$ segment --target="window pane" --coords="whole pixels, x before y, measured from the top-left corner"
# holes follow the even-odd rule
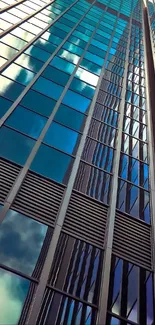
[[[3,116],[10,107],[12,104],[12,102],[2,97],[0,97],[0,118]]]
[[[44,240],[47,230],[47,226],[40,223],[17,212],[13,210],[9,210],[0,227],[0,257],[1,263],[12,268],[16,270],[24,273],[31,276],[37,262]]]
[[[36,139],[38,138],[47,120],[47,119],[22,107],[20,106],[18,106],[13,112],[7,120],[5,124],[22,132],[23,133],[25,133],[30,136]]]
[[[66,125],[67,126],[72,128],[76,130],[76,131],[80,131],[83,129],[85,120],[85,116],[82,114],[62,104],[61,104],[55,116],[55,121],[59,122]]]
[[[95,88],[82,81],[77,79],[78,78],[73,78],[73,79],[70,86],[71,89],[76,91],[77,92],[78,92],[89,98],[92,98],[94,94],[95,90]]]
[[[26,107],[30,108],[30,109],[43,115],[49,117],[52,112],[54,107],[56,103],[56,101],[36,92],[32,90],[29,90],[20,103]]]
[[[21,93],[24,89],[25,87],[15,82],[13,82],[13,81],[2,76],[0,76],[0,86],[1,84],[0,90],[0,94],[3,96],[7,97],[7,98],[12,100],[16,100],[16,99]]]
[[[67,62],[67,61],[63,59],[58,57],[54,57],[54,59],[50,62],[50,66],[51,65],[55,67],[60,69],[61,70],[70,74],[72,74],[72,73],[74,70],[76,66],[77,65],[72,64],[74,63]]]
[[[39,78],[33,86],[32,88],[40,92],[41,93],[50,97],[57,100],[60,96],[64,88],[42,77],[39,77]]]
[[[75,154],[77,147],[78,142],[80,137],[78,133],[57,123],[53,122],[49,128],[43,140],[45,142],[50,145],[55,147],[69,154]]]
[[[44,176],[52,179],[58,182],[66,184],[68,181],[72,167],[73,160],[74,159],[69,156],[56,150],[45,145],[41,145],[33,161],[30,169]]]
[[[23,165],[28,157],[35,143],[35,141],[17,132],[6,127],[2,126],[0,129],[0,155],[5,158],[15,162],[15,163]]]
[[[51,66],[48,66],[44,71],[42,75],[46,78],[47,78],[63,86],[65,86],[70,76],[67,74]]]
[[[80,95],[70,90],[69,89],[63,99],[63,103],[82,112],[87,112],[88,109],[91,101],[83,96]]]
[[[27,280],[23,278],[5,270],[1,269],[0,270],[0,292],[1,296],[0,313],[0,324],[7,325],[17,325],[21,315],[22,309],[24,305],[25,300],[28,293],[30,282]]]
[[[12,63],[8,68],[6,68],[2,74],[7,77],[19,82],[24,85],[28,85],[29,83],[33,78],[35,74],[32,72],[19,66],[16,64]]]

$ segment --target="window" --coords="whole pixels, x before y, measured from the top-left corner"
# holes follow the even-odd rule
[[[54,67],[58,68],[63,71],[67,73],[72,74],[72,73],[74,70],[76,66],[77,65],[75,65],[72,63],[68,62],[65,60],[55,56],[51,62],[50,61],[50,65],[54,66]]]
[[[76,132],[72,130],[57,123],[53,122],[52,123],[47,132],[43,140],[46,143],[50,145],[55,147],[55,148],[63,151],[69,154],[75,154],[79,140],[79,134]]]
[[[75,90],[77,92],[78,92],[83,95],[89,98],[92,98],[94,94],[95,90],[95,88],[82,81],[77,79],[78,78],[73,78],[72,83],[71,81],[70,89]]]
[[[83,127],[84,127],[85,119],[85,115],[80,113],[80,112],[74,110],[62,104],[61,104],[54,118],[55,121],[60,123],[64,124],[64,125],[76,130],[77,131],[82,131]]]
[[[39,78],[35,83],[32,88],[35,90],[39,91],[39,92],[52,98],[56,100],[59,98],[63,90],[63,87],[60,86],[51,81],[48,80],[42,77],[39,77]]]
[[[56,101],[45,96],[35,91],[31,90],[29,90],[25,96],[23,98],[21,102],[22,105],[32,110],[45,116],[49,117],[52,112],[54,107],[56,103]]]
[[[47,146],[42,144],[39,149],[31,165],[30,169],[42,175],[60,183],[62,183],[67,184],[71,171],[73,162],[73,158],[72,158],[68,155],[67,155]]]
[[[2,97],[0,97],[0,118],[4,115],[13,103],[10,101]]]
[[[47,66],[47,67],[42,74],[45,77],[63,86],[65,86],[68,81],[70,76],[67,74],[51,66]]]
[[[12,113],[7,120],[6,119],[5,125],[9,126],[15,129],[32,137],[36,139],[38,138],[47,120],[45,117],[43,117],[20,106],[18,106]]]
[[[18,164],[19,164],[23,165],[28,157],[35,143],[35,141],[19,133],[4,126],[3,125],[0,129],[0,155],[5,158],[10,160]]]
[[[80,111],[81,112],[86,113],[88,109],[91,102],[90,99],[85,98],[85,97],[78,94],[70,90],[68,90],[63,99],[63,103],[71,107]]]
[[[20,213],[13,210],[9,210],[2,223],[0,226],[0,257],[1,263],[16,270],[31,276],[36,264],[43,245],[44,239],[46,235],[47,230],[47,226],[25,216]]]
[[[26,297],[27,296],[30,284],[30,281],[20,276],[14,274],[8,271],[1,269],[0,270],[0,280],[1,294],[5,298],[1,304],[0,309],[0,323],[3,324],[13,324],[17,325],[19,321]]]
[[[9,77],[9,78],[19,82],[24,85],[28,85],[31,80],[32,80],[35,75],[34,73],[17,65],[17,64],[12,63],[8,68],[6,68],[2,74],[7,77]]]
[[[0,82],[1,86],[0,93],[1,95],[7,97],[7,98],[12,100],[16,100],[17,98],[21,93],[24,89],[25,88],[24,86],[12,81],[13,80],[8,79],[3,76],[0,76]]]

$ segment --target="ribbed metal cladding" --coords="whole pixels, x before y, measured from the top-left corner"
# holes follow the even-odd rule
[[[64,190],[64,186],[55,183],[29,171],[14,202],[12,207],[21,212],[28,215],[28,216],[32,216],[39,221],[46,223],[48,225],[53,226],[56,218],[57,214],[62,198]]]
[[[20,171],[20,167],[18,165],[11,163],[6,160],[3,160],[1,157],[0,162],[0,201],[3,202],[6,198],[10,190]]]
[[[108,207],[105,205],[78,193],[75,191],[73,191],[67,211],[63,227],[63,230],[83,240],[90,241],[88,242],[103,248],[105,231],[106,223],[107,219]]]
[[[116,214],[114,234],[113,249],[113,253],[134,263],[147,269],[151,269],[151,230],[150,226],[135,219],[126,215],[117,212]]]

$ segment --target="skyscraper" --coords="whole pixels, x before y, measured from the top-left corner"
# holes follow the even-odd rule
[[[123,325],[155,325],[155,179],[154,175],[155,119],[155,78],[154,74],[155,62],[155,7],[154,0],[144,3],[140,0],[2,0],[0,4],[0,61],[1,65],[0,84],[0,287],[0,325]]]

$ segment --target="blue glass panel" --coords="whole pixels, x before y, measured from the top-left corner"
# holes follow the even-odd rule
[[[21,132],[26,134],[36,139],[38,138],[47,120],[45,117],[43,117],[20,106],[18,106],[12,113],[8,119],[6,120],[5,125],[9,126],[20,131]]]
[[[57,100],[60,96],[64,88],[42,77],[39,77],[39,78],[33,86],[32,88],[40,92],[41,93],[50,97]]]
[[[94,63],[87,60],[88,59],[83,59],[80,65],[80,66],[93,73],[95,73],[99,75],[100,75],[101,71],[101,67]]]
[[[52,146],[69,154],[75,154],[76,149],[77,147],[77,143],[79,139],[79,134],[76,132],[72,130],[57,123],[53,122],[49,128],[43,140],[46,143]]]
[[[19,164],[23,165],[28,157],[35,143],[35,141],[19,133],[4,126],[3,125],[0,129],[0,155],[5,158],[15,162]]]
[[[1,95],[6,97],[12,100],[16,100],[17,98],[21,93],[24,89],[25,88],[24,86],[12,81],[12,80],[6,78],[2,76],[0,76],[0,85],[1,85],[0,89],[0,93]]]
[[[74,90],[72,91],[76,90],[75,91],[80,93],[85,96],[89,98],[92,98],[94,94],[95,90],[95,88],[82,81],[77,79],[78,78],[74,78],[72,82],[71,81],[70,89]]]
[[[77,45],[71,43],[67,41],[63,46],[63,48],[73,53],[81,56],[83,52],[83,48],[82,50],[79,46],[75,46]]]
[[[90,99],[85,98],[85,97],[75,93],[76,92],[74,92],[70,90],[69,89],[63,99],[63,103],[82,112],[87,112],[88,109],[91,102]]]
[[[13,63],[12,63],[8,68],[4,70],[3,75],[14,80],[19,82],[24,85],[28,85],[31,80],[32,80],[35,75],[34,73],[28,70],[23,68],[20,66]]]
[[[61,70],[70,74],[72,74],[72,73],[74,70],[76,66],[77,65],[75,65],[72,63],[68,62],[65,60],[61,58],[55,56],[51,62],[50,61],[50,65],[51,65]]]
[[[103,59],[98,56],[87,51],[84,57],[85,58],[92,62],[93,62],[101,66],[103,65],[104,61],[104,59]]]
[[[21,103],[22,104],[26,107],[30,108],[30,109],[43,115],[49,117],[52,112],[54,107],[56,103],[56,101],[36,92],[32,90],[29,90],[22,100]]]
[[[51,42],[46,41],[48,42],[41,42],[41,41],[39,38],[34,44],[40,48],[46,51],[51,53],[51,54],[56,50],[56,46],[55,45],[50,43]]]
[[[0,97],[0,118],[3,116],[13,103],[10,101],[2,97]]]
[[[43,66],[43,62],[40,61],[36,59],[25,54],[22,54],[15,60],[15,64],[16,63],[35,72],[37,73],[42,67]]]
[[[85,115],[81,114],[81,113],[74,110],[62,104],[61,104],[55,116],[54,120],[74,129],[77,131],[81,131],[83,128],[85,119]]]
[[[30,168],[34,171],[44,176],[54,180],[61,183],[65,183],[66,184],[70,175],[71,170],[73,161],[73,160],[74,159],[67,155],[56,150],[45,145],[41,145],[34,159]]]
[[[75,44],[76,45],[77,45],[84,49],[87,43],[84,41],[83,41],[80,39],[76,37],[71,35],[68,40],[69,41]]]
[[[70,76],[67,74],[51,66],[48,66],[44,71],[42,75],[47,78],[61,85],[65,86]]]
[[[15,211],[13,210],[9,210],[0,227],[0,259],[1,263],[16,270],[24,273],[31,276],[39,256],[47,230],[47,226],[44,225]]]
[[[30,283],[28,280],[2,269],[0,269],[0,292],[1,296],[0,311],[0,324],[7,325],[17,325],[19,321],[26,297],[29,289],[29,285]]]
[[[31,55],[31,56],[36,58],[44,62],[46,62],[49,58],[51,54],[33,45],[29,47],[25,52],[27,54]]]

